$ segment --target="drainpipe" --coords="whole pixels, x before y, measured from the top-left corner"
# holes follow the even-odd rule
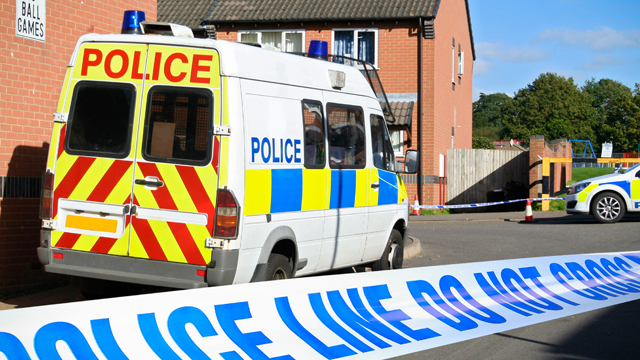
[[[419,154],[418,159],[418,168],[417,185],[419,201],[420,205],[424,205],[422,193],[423,195],[423,170],[422,159],[423,157],[422,140],[423,104],[423,44],[424,28],[423,19],[419,17],[418,56],[418,104],[417,141]]]

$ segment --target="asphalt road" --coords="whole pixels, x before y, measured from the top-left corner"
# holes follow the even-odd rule
[[[405,262],[405,267],[417,267],[447,264],[569,254],[640,250],[640,218],[628,218],[617,224],[611,225],[599,224],[587,217],[571,217],[558,213],[531,223],[520,222],[521,217],[517,213],[512,220],[490,220],[485,216],[468,216],[472,220],[458,221],[434,221],[428,217],[414,218],[410,222],[412,236],[420,239],[424,252],[423,256]],[[637,322],[640,311],[640,300],[611,307],[458,343],[404,356],[397,359],[523,359],[640,359],[640,327]]]

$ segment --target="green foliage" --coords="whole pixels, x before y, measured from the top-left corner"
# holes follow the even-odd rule
[[[421,215],[446,215],[450,214],[450,210],[448,209],[421,209],[420,212]]]
[[[546,139],[552,140],[562,138],[588,140],[596,141],[594,128],[596,123],[596,113],[589,95],[580,91],[572,78],[565,78],[556,74],[546,73],[539,76],[533,83],[518,91],[511,102],[506,103],[503,107],[503,122],[504,128],[502,138],[527,139],[533,135],[544,135]]]
[[[549,211],[565,211],[566,201],[564,200],[551,200],[549,206]],[[532,203],[532,210],[535,211],[541,211],[541,202],[536,202]]]
[[[592,100],[592,105],[596,113],[597,119],[597,125],[595,129],[597,134],[595,146],[599,147],[603,142],[613,142],[615,151],[618,152],[632,152],[637,150],[638,143],[640,142],[640,112],[639,99],[637,93],[637,84],[635,97],[631,89],[619,82],[609,79],[602,79],[596,82],[594,78],[586,82],[582,89],[586,93],[590,95]]]
[[[572,169],[572,181],[567,182],[567,186],[571,185],[578,182],[591,178],[604,175],[610,174],[614,172],[615,167],[604,167],[600,168],[594,167],[590,168],[574,167]]]
[[[511,97],[503,93],[485,94],[481,92],[479,100],[473,103],[473,137],[485,137],[491,140],[498,140],[503,129],[502,120],[502,110],[505,104],[512,101]]]
[[[473,137],[472,140],[472,145],[473,149],[495,149],[495,147],[490,139],[486,137]]]

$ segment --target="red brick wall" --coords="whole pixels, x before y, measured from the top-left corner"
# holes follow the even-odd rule
[[[16,36],[15,31],[16,12],[15,1],[4,1],[0,6],[0,178],[5,183],[4,192],[0,194],[0,293],[19,291],[51,278],[42,273],[36,254],[39,238],[40,222],[38,218],[39,197],[28,184],[32,185],[42,176],[52,129],[52,115],[55,111],[66,68],[78,37],[88,33],[119,33],[124,10],[145,10],[147,20],[156,20],[156,0],[128,1],[91,1],[47,0],[46,5],[46,43]],[[7,181],[17,182],[17,185],[6,186]]]
[[[530,166],[529,179],[530,187],[529,196],[533,198],[537,198],[541,196],[542,187],[540,182],[542,178],[542,170],[540,157],[557,158],[572,158],[571,143],[564,139],[546,142],[543,136],[531,136],[530,141],[529,160]],[[572,164],[564,163],[555,163],[550,165],[553,169],[553,177],[550,181],[550,190],[554,193],[559,191],[565,188],[568,181],[572,180]]]

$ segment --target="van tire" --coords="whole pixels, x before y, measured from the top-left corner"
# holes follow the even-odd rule
[[[288,258],[280,254],[276,254],[272,253],[269,257],[267,264],[266,271],[266,281],[275,280],[280,280],[292,278],[292,269],[291,264]]]
[[[612,192],[603,192],[605,193],[598,194],[592,202],[592,207],[591,211],[596,220],[601,223],[613,223],[617,222],[623,218],[626,211],[626,207],[624,201],[619,195]]]
[[[372,264],[372,270],[374,271],[394,269],[400,269],[402,268],[404,253],[404,244],[402,236],[398,230],[394,229],[391,233],[389,240],[382,255],[381,259]]]

